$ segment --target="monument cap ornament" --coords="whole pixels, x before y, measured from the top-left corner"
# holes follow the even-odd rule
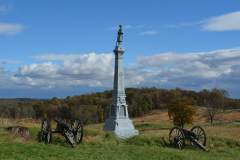
[[[139,134],[138,130],[135,130],[131,120],[129,119],[128,115],[128,111],[126,101],[126,96],[124,86],[124,79],[123,58],[123,54],[125,51],[121,45],[121,43],[123,40],[123,36],[124,32],[122,28],[122,25],[119,25],[120,29],[118,31],[117,41],[116,44],[115,49],[112,51],[115,52],[115,68],[114,77],[113,96],[112,94],[113,98],[110,108],[109,117],[105,122],[105,124],[103,128],[104,131],[111,131],[119,138],[129,138]]]

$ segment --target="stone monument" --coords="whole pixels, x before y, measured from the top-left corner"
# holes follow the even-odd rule
[[[111,131],[119,138],[129,138],[139,134],[138,130],[134,130],[134,127],[131,120],[129,119],[127,106],[125,98],[126,98],[124,86],[124,77],[123,58],[123,54],[125,51],[121,45],[121,43],[123,40],[123,34],[124,32],[122,28],[122,25],[120,25],[120,28],[118,32],[117,42],[115,47],[116,48],[112,51],[115,52],[115,68],[114,77],[113,98],[110,108],[109,117],[105,122],[105,124],[103,128],[104,131]]]

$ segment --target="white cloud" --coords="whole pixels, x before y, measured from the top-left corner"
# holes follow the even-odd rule
[[[203,24],[202,29],[202,30],[213,31],[227,31],[236,30],[240,30],[240,11],[235,11],[237,12],[234,12],[218,16],[210,18],[207,20],[195,22],[182,23],[178,24],[171,24],[165,25],[165,27],[172,28],[178,28],[186,26],[191,26],[196,25]]]
[[[74,75],[82,76],[83,79],[85,77],[90,78],[94,78],[94,77],[98,79],[99,78],[103,79],[105,78],[107,73],[113,74],[112,65],[113,62],[111,61],[114,59],[114,55],[112,54],[101,54],[89,53],[91,54],[86,54],[79,57],[73,60],[66,60],[62,63],[62,67],[58,70],[58,74],[70,75]]]
[[[183,76],[191,76],[205,78],[214,78],[219,77],[224,74],[227,76],[233,76],[233,73],[239,73],[237,67],[231,68],[234,65],[238,64],[240,60],[240,48],[235,48],[237,49],[219,50],[209,52],[191,53],[179,54],[170,52],[166,53],[149,56],[139,56],[135,59],[138,63],[138,65],[142,65],[144,67],[158,67],[161,71],[160,75],[164,77],[168,77],[172,75]],[[169,66],[167,65],[172,64],[168,69],[165,69],[165,66]],[[228,75],[225,74],[228,73]]]
[[[205,79],[218,78],[224,74],[230,77],[233,73],[237,74],[239,69],[231,68],[233,65],[239,63],[240,59],[240,49],[236,47],[236,49],[220,50],[209,52],[191,53],[179,54],[171,52],[149,56],[139,56],[135,59],[136,63],[134,65],[143,67],[131,67],[125,68],[125,74],[126,84],[130,86],[133,85],[148,84],[153,80],[163,83],[171,84],[173,79],[183,77],[201,78]],[[88,53],[90,54],[74,55],[70,56],[65,60],[63,62],[61,67],[51,62],[38,64],[24,65],[20,66],[18,72],[15,76],[20,77],[43,78],[50,78],[58,80],[57,84],[72,85],[81,85],[86,84],[90,86],[106,86],[111,85],[114,72],[113,67],[114,54],[102,54]],[[56,59],[57,55],[55,54],[50,54],[40,58],[44,59]],[[159,69],[150,71],[144,70],[145,67],[155,67]],[[47,84],[48,85],[45,87],[57,85],[55,84]],[[65,54],[59,59],[67,58]],[[39,85],[43,83],[38,81]]]
[[[55,86],[49,86],[45,87],[40,87],[40,89],[48,89],[55,88]]]
[[[96,87],[103,86],[101,82],[94,82],[90,84],[89,85],[89,86],[94,87]]]
[[[0,59],[0,62],[5,63],[3,64],[10,63],[20,63],[20,61],[13,60],[9,59]]]
[[[7,5],[0,5],[0,14],[8,14],[8,12],[12,10],[13,7],[10,5],[5,6]]]
[[[67,59],[63,61],[62,66],[59,66],[50,62],[46,62],[39,64],[34,63],[29,65],[21,65],[18,70],[18,73],[14,75],[15,76],[11,79],[20,84],[26,85],[24,84],[22,78],[28,77],[34,79],[34,82],[42,86],[41,89],[48,89],[49,86],[55,86],[62,85],[66,86],[71,85],[79,85],[86,84],[93,87],[98,86],[108,86],[110,81],[108,80],[114,75],[113,68],[113,60],[115,56],[112,54],[100,54],[90,53],[88,54],[84,54],[78,55],[74,58],[76,56],[69,57],[75,59]],[[50,56],[51,59],[55,59],[56,54]],[[63,58],[67,55],[62,55]]]
[[[203,25],[203,30],[214,31],[225,31],[236,30],[240,30],[240,11],[236,11],[238,12],[234,12],[227,14],[211,18],[207,20],[206,24]]]
[[[0,65],[0,73],[3,73],[5,69],[4,67]]]
[[[159,88],[171,88],[180,87],[184,89],[192,89],[198,91],[204,89],[211,89],[215,87],[225,89],[229,91],[234,90],[239,90],[240,68],[240,48],[236,48],[234,49],[218,50],[209,52],[189,53],[180,54],[171,52],[149,56],[138,56],[135,60],[135,64],[142,67],[125,67],[124,69],[125,87],[137,87],[146,86],[150,87],[155,86]],[[77,57],[64,60],[61,66],[56,65],[51,62],[46,62],[38,64],[23,65],[19,67],[19,72],[7,80],[2,76],[6,76],[6,74],[0,74],[0,88],[9,88],[13,87],[20,88],[36,88],[44,91],[54,91],[58,89],[73,87],[75,90],[84,87],[92,87],[90,88],[105,87],[111,90],[113,86],[114,70],[113,64],[114,54],[100,54],[90,53],[88,54],[78,55]],[[151,67],[158,68],[155,70],[146,70],[147,67]]]
[[[115,30],[119,29],[119,26],[115,26],[108,29],[109,30]]]
[[[191,26],[204,23],[207,21],[199,21],[197,22],[186,22],[182,23],[175,25],[177,24],[172,24],[164,25],[165,27],[170,28],[179,28],[187,26]]]
[[[139,26],[133,28],[136,29],[141,28],[146,26],[143,25],[139,25]]]
[[[14,35],[20,32],[22,32],[20,31],[26,27],[27,26],[25,26],[21,24],[16,24],[4,23],[0,23],[0,34],[7,35]]]
[[[149,67],[157,67],[162,68],[166,65],[170,63],[180,62],[182,61],[184,63],[194,60],[197,60],[201,57],[197,54],[193,54],[189,53],[183,54],[179,54],[171,52],[167,52],[167,53],[153,55],[151,56],[138,56],[135,60],[139,62],[139,64]]]
[[[138,29],[146,26],[142,25],[139,25],[135,27],[130,25],[124,25],[123,28],[126,29],[131,29],[129,28],[134,29]],[[109,30],[118,30],[119,28],[119,26],[115,26],[108,29]]]
[[[45,54],[32,56],[30,57],[33,58],[37,60],[72,60],[77,58],[81,58],[88,57],[89,54],[61,54],[49,53],[51,54],[46,53]],[[94,54],[96,53],[91,53]]]
[[[22,78],[18,77],[14,77],[12,76],[8,79],[13,81],[17,83],[16,84],[26,85],[30,87],[31,89],[32,86],[36,86],[40,84],[38,82],[33,80],[33,78],[27,77],[20,77]]]
[[[203,78],[214,78],[219,76],[221,74],[216,72],[216,71],[204,71],[202,74]]]
[[[132,28],[130,25],[125,25],[124,28],[127,29]]]
[[[159,31],[147,31],[140,33],[140,35],[151,35],[160,34]]]
[[[240,79],[240,65],[239,64],[231,66],[231,68],[226,70],[224,73],[226,74],[222,74],[222,77],[227,77]]]
[[[27,77],[41,77],[56,78],[59,76],[55,74],[60,67],[55,64],[52,64],[52,62],[45,62],[41,64],[36,64],[34,63],[29,65],[21,65],[18,70],[18,74],[16,74],[16,76]]]
[[[209,65],[199,61],[196,61],[188,63],[183,66],[185,69],[190,69],[188,68],[193,69],[202,69],[206,70],[210,69],[210,66]]]
[[[179,28],[179,26],[177,25],[171,24],[169,25],[165,25],[165,27],[172,28]]]

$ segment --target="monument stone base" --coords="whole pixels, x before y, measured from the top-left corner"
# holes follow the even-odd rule
[[[117,138],[121,138],[123,139],[132,137],[139,134],[138,130],[135,130],[131,120],[126,118],[120,119],[121,118],[117,119],[110,119],[110,118],[105,121],[105,124],[103,128],[104,131],[112,131]]]

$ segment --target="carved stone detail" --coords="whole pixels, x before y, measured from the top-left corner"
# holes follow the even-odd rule
[[[116,137],[123,139],[132,137],[139,134],[138,130],[134,130],[130,131],[115,131],[114,133]]]

